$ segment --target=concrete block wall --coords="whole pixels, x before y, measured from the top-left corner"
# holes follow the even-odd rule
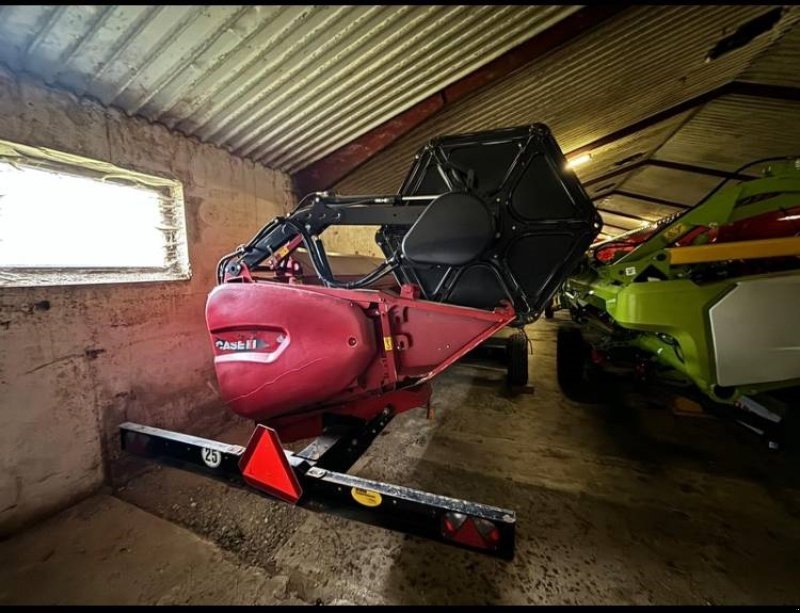
[[[193,273],[190,281],[30,288],[0,288],[0,534],[9,533],[96,490],[105,480],[109,462],[119,455],[115,426],[126,419],[199,433],[211,430],[227,416],[217,393],[210,345],[204,325],[205,296],[215,283],[214,272],[218,258],[246,240],[270,217],[288,212],[294,202],[288,175],[231,156],[225,151],[155,125],[0,70],[0,138],[33,146],[43,146],[106,161],[132,170],[180,179],[184,186],[190,261]]]

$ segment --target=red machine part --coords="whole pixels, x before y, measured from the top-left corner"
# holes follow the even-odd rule
[[[504,305],[493,312],[420,300],[412,289],[406,287],[400,294],[371,290],[350,290],[269,282],[246,282],[246,274],[237,282],[218,285],[208,297],[206,316],[215,357],[214,361],[222,396],[234,412],[277,429],[285,442],[313,435],[322,429],[322,413],[348,414],[369,420],[390,403],[396,412],[426,404],[431,392],[425,383],[515,318],[513,308]]]
[[[709,244],[786,237],[794,236],[800,234],[800,206],[789,209],[774,211],[740,220],[736,222],[715,227],[701,226],[694,228],[675,242],[676,247],[704,244]]]
[[[594,251],[594,257],[598,262],[605,263],[614,261],[619,256],[629,253],[652,236],[655,232],[657,228],[645,228],[631,235],[619,240],[611,241],[604,245],[597,247]]]
[[[209,294],[206,316],[213,343],[217,376],[223,397],[236,413],[257,421],[324,401],[340,393],[364,371],[376,354],[375,335],[370,321],[359,305],[290,285],[275,283],[231,283],[218,286]]]
[[[800,207],[768,212],[731,223],[713,227],[707,226],[696,226],[675,241],[674,246],[679,247],[703,244],[709,244],[786,237],[794,236],[800,234]],[[619,256],[630,252],[651,237],[657,229],[648,228],[618,241],[612,241],[596,249],[594,255],[596,260],[603,263],[614,261]]]
[[[269,420],[270,426],[279,432],[282,440],[289,442],[317,436],[322,433],[324,424],[324,415],[347,415],[368,421],[374,417],[386,407],[391,407],[394,413],[398,414],[411,409],[424,406],[429,402],[432,390],[429,382],[417,386],[393,391],[380,395],[373,395],[336,406],[330,406],[296,414],[291,414],[274,418]]]

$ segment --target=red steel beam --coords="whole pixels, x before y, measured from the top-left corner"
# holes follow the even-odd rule
[[[591,5],[578,10],[549,28],[480,68],[420,102],[391,119],[294,174],[294,182],[298,193],[304,194],[329,188],[376,154],[419,125],[446,105],[505,77],[519,68],[541,57],[552,50],[616,15],[631,5],[625,4],[612,5]]]

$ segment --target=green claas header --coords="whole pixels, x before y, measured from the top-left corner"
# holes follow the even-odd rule
[[[568,308],[576,325],[565,325],[559,332],[558,357],[559,382],[567,395],[577,400],[588,400],[596,391],[596,384],[604,369],[627,372],[645,380],[688,386],[702,393],[704,401],[746,409],[759,404],[752,399],[771,390],[800,385],[800,201],[800,160],[782,159],[764,167],[764,176],[715,190],[699,205],[649,226],[591,246],[583,261],[561,287],[558,297],[561,308]]]

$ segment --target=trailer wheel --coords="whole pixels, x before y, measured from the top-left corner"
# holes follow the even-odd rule
[[[510,336],[506,341],[507,357],[507,384],[511,387],[522,387],[528,384],[528,340],[527,335],[521,331]]]
[[[556,361],[558,382],[562,391],[567,398],[576,402],[587,403],[600,402],[599,375],[598,368],[591,362],[591,347],[584,339],[580,329],[573,327],[562,326],[558,328]]]

